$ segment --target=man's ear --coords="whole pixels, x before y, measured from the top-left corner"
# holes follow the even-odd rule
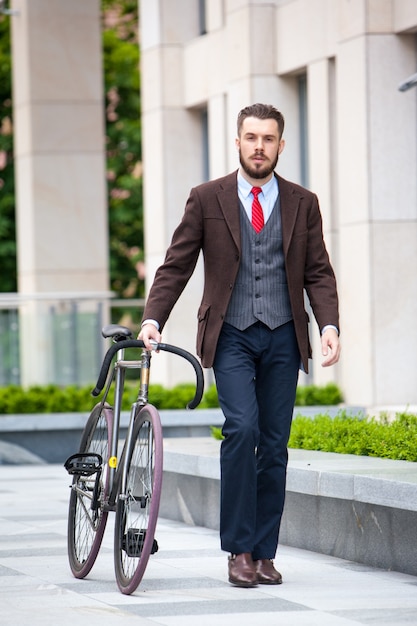
[[[285,140],[283,139],[281,139],[279,143],[278,154],[280,155],[283,151],[285,147]]]

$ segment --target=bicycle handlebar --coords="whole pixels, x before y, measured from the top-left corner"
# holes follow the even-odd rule
[[[193,399],[186,406],[187,409],[195,409],[201,401],[204,389],[204,381],[203,372],[200,364],[196,358],[190,353],[183,349],[169,344],[159,343],[155,345],[155,350],[159,350],[169,352],[180,356],[185,359],[193,366],[196,376],[196,391]],[[120,349],[129,348],[145,348],[144,342],[141,340],[128,339],[117,342],[109,348],[104,358],[96,386],[92,393],[93,396],[98,396],[104,387],[112,360],[114,356]]]

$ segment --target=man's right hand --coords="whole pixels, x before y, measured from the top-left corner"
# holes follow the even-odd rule
[[[138,339],[143,341],[147,350],[151,350],[155,347],[150,343],[150,339],[160,344],[162,337],[160,333],[154,324],[150,323],[146,323],[148,324],[143,325],[139,334],[138,335]]]

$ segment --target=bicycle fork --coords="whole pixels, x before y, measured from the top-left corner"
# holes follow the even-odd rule
[[[137,400],[132,404],[124,449],[123,457],[121,460],[121,466],[118,471],[121,472],[120,483],[116,485],[115,475],[117,464],[116,457],[109,468],[110,474],[110,484],[115,485],[115,490],[112,494],[111,503],[115,503],[116,498],[125,499],[128,497],[127,490],[127,475],[133,447],[134,443],[133,439],[133,435],[135,420],[141,408],[147,403],[148,399],[151,352],[143,349],[140,362],[136,361],[124,361],[123,358],[116,362],[116,388],[119,392],[115,398],[115,419],[119,420],[122,399],[125,369],[128,368],[140,367],[140,386]],[[112,444],[112,450],[117,450],[117,436],[119,429],[119,424],[114,425]]]
[[[153,432],[151,428],[145,429],[142,423],[139,432],[140,440],[136,441],[137,433],[135,425],[141,410],[147,403],[148,399],[149,379],[151,352],[144,350],[142,354],[141,363],[140,388],[137,399],[132,405],[124,452],[120,470],[121,474],[117,498],[126,502],[127,511],[132,511],[131,507],[139,507],[133,517],[128,516],[130,523],[126,528],[122,544],[123,549],[128,557],[136,558],[141,557],[147,533],[147,524],[142,526],[144,519],[138,510],[142,509],[144,514],[150,504],[152,492]],[[151,554],[158,552],[158,544],[154,538],[151,550]],[[132,466],[137,466],[138,472],[132,471]]]

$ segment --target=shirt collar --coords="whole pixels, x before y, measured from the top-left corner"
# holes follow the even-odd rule
[[[246,199],[250,194],[253,186],[244,178],[238,169],[237,179],[239,194]],[[266,198],[278,188],[277,180],[275,175],[273,175],[270,180],[261,187],[263,195]]]

